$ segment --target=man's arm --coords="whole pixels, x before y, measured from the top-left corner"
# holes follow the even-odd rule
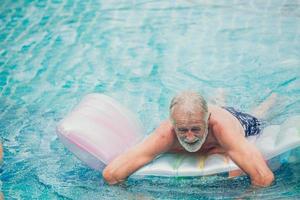
[[[142,142],[138,144],[116,158],[110,163],[106,167],[103,171],[103,176],[106,181],[110,184],[115,184],[120,182],[127,178],[131,174],[140,168],[154,159],[158,155],[169,150],[173,143],[174,139],[174,135],[172,132],[172,126],[169,121],[165,121],[151,134]]]
[[[214,133],[216,138],[220,144],[225,150],[231,159],[246,173],[250,176],[252,184],[258,186],[264,186],[262,187],[269,186],[273,182],[274,176],[272,172],[267,165],[262,155],[255,145],[249,143],[241,133],[236,129],[235,131],[233,127],[215,127]]]

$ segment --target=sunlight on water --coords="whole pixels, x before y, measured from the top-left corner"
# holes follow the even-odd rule
[[[6,1],[0,3],[0,131],[5,155],[3,164],[0,169],[0,187],[6,199],[208,199],[236,198],[265,199],[300,199],[300,167],[298,162],[284,164],[275,172],[276,182],[268,188],[257,189],[250,186],[249,178],[243,177],[228,180],[224,174],[216,176],[189,178],[168,178],[146,177],[142,179],[130,179],[122,185],[111,187],[105,184],[99,172],[90,169],[63,147],[55,132],[56,124],[88,93],[99,92],[113,97],[136,113],[143,123],[147,134],[151,132],[168,114],[169,100],[179,91],[185,89],[197,90],[209,99],[213,98],[218,87],[224,88],[227,93],[227,103],[248,112],[274,92],[280,95],[277,105],[269,114],[270,122],[279,123],[288,117],[300,113],[300,83],[299,79],[300,65],[300,4],[297,0],[251,1],[212,1],[198,0],[158,1],[103,1],[91,0],[83,1],[61,0],[25,1]]]

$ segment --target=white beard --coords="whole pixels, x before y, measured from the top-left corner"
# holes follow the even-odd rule
[[[195,143],[190,144],[184,141],[177,136],[179,142],[186,151],[191,152],[195,152],[199,150],[202,146],[206,139],[208,134],[208,130],[207,129],[204,135],[201,139],[197,138],[197,141],[193,142]]]

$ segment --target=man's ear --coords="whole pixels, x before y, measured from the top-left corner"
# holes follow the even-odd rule
[[[210,119],[211,115],[211,113],[209,113],[208,121]]]
[[[175,123],[176,123],[172,116],[170,116],[169,119],[172,125],[173,127]]]

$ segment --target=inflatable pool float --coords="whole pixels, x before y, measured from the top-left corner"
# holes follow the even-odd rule
[[[94,169],[101,171],[114,158],[142,140],[146,135],[142,128],[141,124],[134,114],[113,99],[103,94],[94,93],[88,95],[61,121],[57,127],[57,132],[58,136],[64,145],[81,160]],[[210,175],[234,170],[239,168],[226,156],[219,154],[213,154],[208,156],[185,153],[178,154],[172,153],[166,153],[159,156],[151,162],[138,170],[131,176],[145,176],[149,175],[156,176],[197,176]],[[295,159],[291,155],[289,150],[293,149],[300,146],[300,116],[292,116],[280,125],[272,125],[265,127],[260,135],[247,137],[250,142],[255,144],[262,153],[271,168],[276,169],[284,162]]]

